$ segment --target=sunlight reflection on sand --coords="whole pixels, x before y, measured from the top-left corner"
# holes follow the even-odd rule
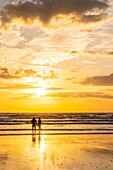
[[[38,170],[36,169],[43,170],[78,170],[97,170],[95,169],[102,170],[113,170],[113,135],[102,135],[70,136],[47,136],[41,135],[41,131],[37,136],[34,132],[32,136],[8,136],[0,137],[0,170]]]

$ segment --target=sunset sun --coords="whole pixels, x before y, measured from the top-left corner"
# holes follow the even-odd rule
[[[34,92],[37,96],[42,97],[47,93],[47,90],[43,88],[38,88],[40,89],[35,89]]]

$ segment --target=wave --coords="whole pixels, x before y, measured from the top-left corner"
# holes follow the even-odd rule
[[[92,132],[94,133],[87,132],[83,132],[85,133],[44,133],[40,134],[40,136],[42,136],[47,135],[45,136],[52,135],[52,136],[55,135],[53,136],[60,135],[73,135],[71,136],[75,135],[73,136],[78,135],[113,135],[113,132],[99,132],[101,133],[97,132]],[[0,134],[0,136],[28,136],[35,135],[31,133],[20,133],[22,134],[18,133],[8,134],[3,133],[5,134]],[[39,133],[34,134],[37,135],[38,137]]]
[[[113,134],[113,113],[0,113],[0,134],[1,136],[6,135],[32,135],[31,130],[31,120],[33,116],[35,116],[37,120],[39,116],[41,117],[42,121],[42,126],[43,132],[42,130],[42,135],[63,135],[90,134]]]

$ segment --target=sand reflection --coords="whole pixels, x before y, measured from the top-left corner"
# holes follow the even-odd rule
[[[41,138],[39,146],[40,150],[40,154],[42,154],[45,150],[45,139],[43,135],[42,138]]]
[[[33,143],[37,143],[37,139],[38,139],[38,143],[39,149],[40,154],[44,152],[45,150],[45,138],[46,136],[45,135],[41,135],[41,130],[38,131],[38,133],[36,133],[36,130],[32,130],[32,141]]]
[[[32,141],[34,145],[35,143],[35,151],[37,154],[36,158],[38,155],[39,157],[39,161],[40,159],[39,163],[38,167],[39,166],[38,168],[41,170],[45,169],[44,168],[44,162],[45,148],[45,136],[43,135],[41,135],[41,130],[39,130],[37,134],[36,131],[32,131]]]
[[[5,137],[5,136],[0,138],[0,170],[37,170],[35,169],[42,170],[64,170],[62,169],[69,170],[87,170],[97,170],[95,169],[102,170],[113,170],[113,135],[99,135],[73,136],[53,136],[47,135],[47,136],[40,134],[44,131],[38,131],[38,129],[36,134],[34,130],[32,136],[13,136]]]

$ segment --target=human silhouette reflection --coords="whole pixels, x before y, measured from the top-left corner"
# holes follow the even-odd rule
[[[41,129],[41,124],[42,122],[40,116],[38,120],[39,132]]]
[[[35,143],[37,138],[37,134],[38,136],[38,142],[40,146],[41,143],[41,130],[39,129],[38,133],[36,133],[36,129],[32,129],[32,142]]]
[[[32,129],[32,142],[34,142],[35,144],[36,140],[36,129]]]
[[[38,123],[39,129],[38,140],[40,146],[41,140],[41,124],[42,122],[40,117],[39,116]]]
[[[41,131],[39,129],[38,140],[39,146],[41,142]]]

